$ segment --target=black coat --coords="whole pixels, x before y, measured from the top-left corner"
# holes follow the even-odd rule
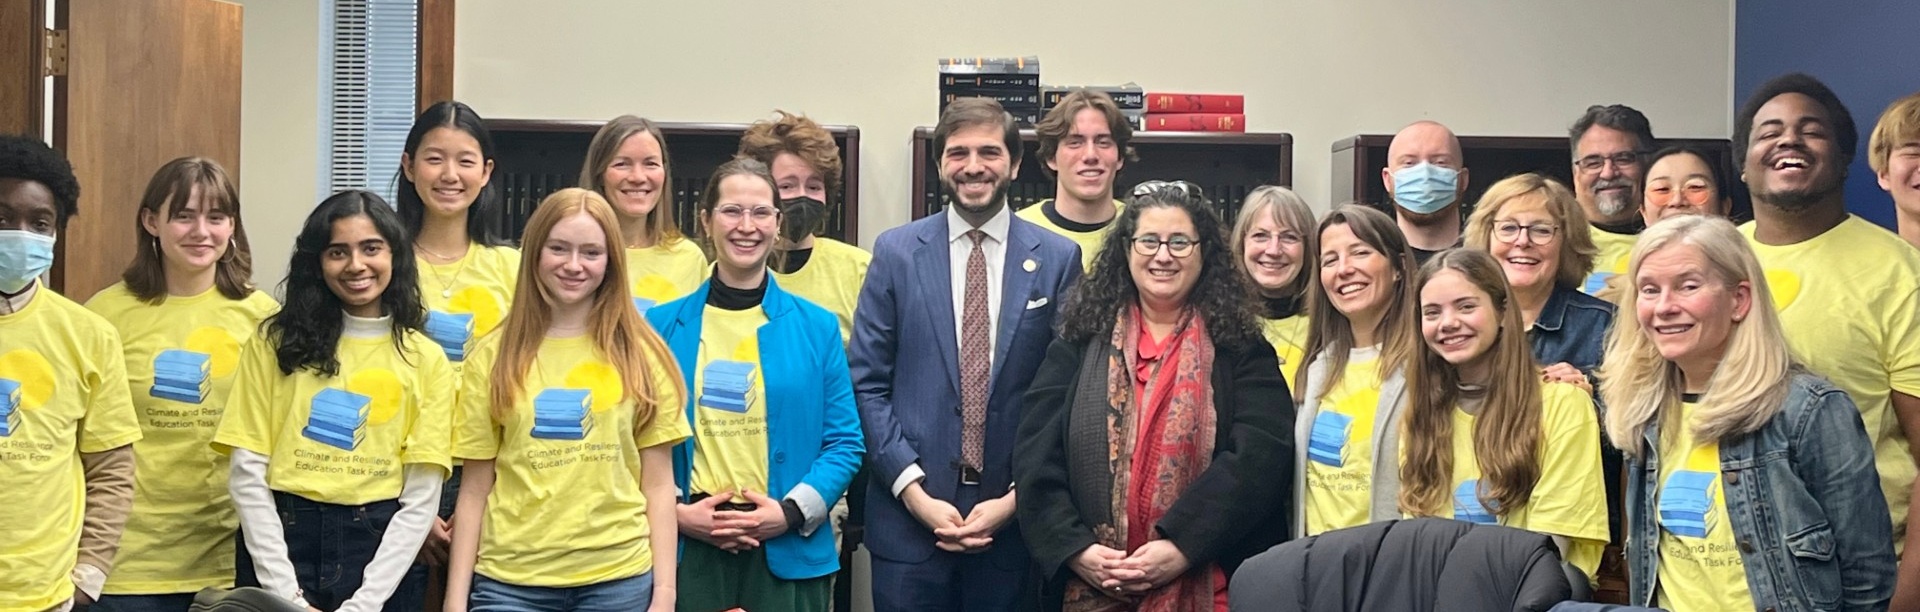
[[[1247,560],[1230,582],[1230,608],[1235,611],[1314,612],[1393,611],[1399,612],[1504,611],[1544,611],[1577,595],[1570,578],[1579,580],[1584,592],[1586,576],[1562,561],[1550,537],[1520,529],[1433,518],[1378,522],[1294,540]]]
[[[1216,344],[1211,378],[1217,430],[1211,462],[1153,528],[1176,546],[1197,570],[1218,563],[1229,575],[1247,558],[1286,540],[1291,525],[1294,406],[1270,344],[1256,340],[1243,349]],[[1098,540],[1074,500],[1069,474],[1068,445],[1076,442],[1068,437],[1069,412],[1079,392],[1079,371],[1089,345],[1110,341],[1105,335],[1080,344],[1054,340],[1028,391],[1012,460],[1018,489],[1017,518],[1043,580],[1042,603],[1058,609],[1065,584],[1076,577],[1067,562]],[[1104,386],[1086,391],[1105,394]]]

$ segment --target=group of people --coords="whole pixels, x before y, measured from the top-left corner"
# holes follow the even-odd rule
[[[1628,603],[1672,610],[1920,607],[1920,564],[1904,563],[1920,427],[1920,252],[1900,237],[1920,237],[1920,94],[1894,104],[1870,136],[1871,165],[1900,208],[1899,236],[1847,214],[1842,183],[1859,137],[1847,108],[1818,80],[1790,74],[1765,84],[1736,116],[1737,175],[1755,200],[1752,223],[1727,221],[1732,173],[1709,151],[1657,148],[1646,116],[1623,105],[1591,107],[1570,132],[1573,188],[1537,173],[1500,178],[1464,213],[1469,173],[1457,138],[1438,122],[1413,123],[1394,137],[1382,175],[1390,206],[1340,205],[1321,215],[1285,187],[1257,188],[1228,220],[1191,182],[1147,180],[1118,195],[1115,178],[1133,157],[1126,115],[1103,93],[1073,91],[1038,124],[1040,166],[1057,181],[1056,198],[1013,212],[1005,197],[1025,150],[1015,121],[993,100],[961,99],[945,108],[931,140],[949,203],[943,212],[883,232],[868,251],[819,235],[842,171],[833,138],[811,119],[785,113],[753,125],[701,194],[691,233],[675,226],[665,136],[645,118],[616,117],[592,138],[578,184],[543,199],[514,247],[500,229],[492,142],[478,114],[457,101],[427,107],[407,134],[394,202],[357,190],[320,201],[298,235],[279,303],[251,284],[251,256],[232,177],[207,158],[180,158],[154,173],[134,220],[140,245],[122,280],[79,305],[40,283],[81,190],[62,155],[35,139],[0,136],[0,489],[0,610],[184,610],[203,587],[257,586],[285,602],[317,610],[827,610],[840,561],[836,505],[862,504],[875,610],[1223,610],[1240,564],[1286,540],[1404,517],[1439,517],[1539,532],[1590,580],[1624,573]]]

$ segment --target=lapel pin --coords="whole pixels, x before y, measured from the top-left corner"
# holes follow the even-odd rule
[[[1023,269],[1027,272],[1033,272],[1037,269],[1038,265],[1036,261],[1032,259],[1026,259],[1023,264]]]

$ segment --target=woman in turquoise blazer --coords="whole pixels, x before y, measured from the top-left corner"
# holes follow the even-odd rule
[[[714,274],[688,297],[649,309],[647,319],[665,339],[687,381],[687,414],[695,435],[675,449],[674,473],[683,501],[677,508],[682,539],[680,610],[771,609],[824,610],[831,605],[831,576],[840,568],[828,512],[847,487],[861,460],[864,444],[837,320],[831,312],[781,290],[767,269],[779,223],[774,183],[764,164],[744,158],[718,168],[704,193],[698,216],[715,259]]]

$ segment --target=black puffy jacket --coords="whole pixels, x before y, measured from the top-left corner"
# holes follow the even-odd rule
[[[1585,577],[1562,560],[1550,537],[1524,530],[1441,519],[1425,518],[1382,522],[1329,532],[1279,545],[1244,562],[1230,581],[1230,608],[1235,612],[1370,612],[1543,611],[1586,591]]]

